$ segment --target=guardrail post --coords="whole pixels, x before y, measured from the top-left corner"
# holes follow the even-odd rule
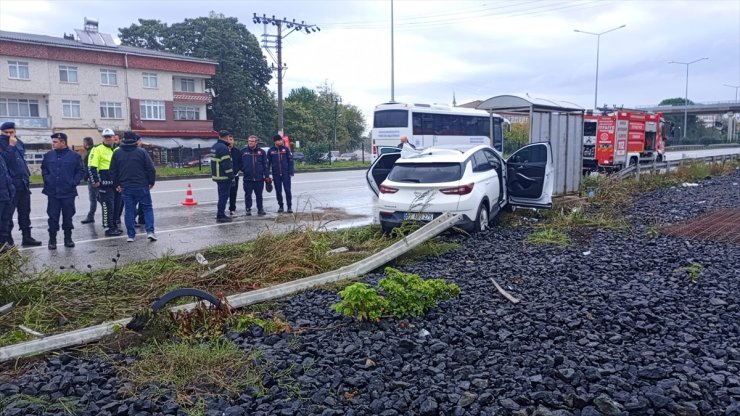
[[[639,158],[636,164],[635,163],[636,177],[639,182],[640,178],[640,167]]]

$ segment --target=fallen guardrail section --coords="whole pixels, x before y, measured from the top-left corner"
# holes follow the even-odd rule
[[[372,271],[458,224],[463,217],[459,214],[444,213],[403,239],[367,258],[339,269],[266,288],[229,296],[225,298],[231,307],[238,308],[257,303],[280,298],[300,292],[317,286],[357,277]],[[8,346],[0,348],[0,362],[49,351],[93,342],[113,333],[128,324],[133,318],[125,318],[118,320],[104,323],[94,326]],[[189,310],[195,307],[197,303],[191,303],[170,308],[171,311]]]
[[[615,173],[614,177],[618,179],[623,179],[632,176],[636,176],[639,178],[640,173],[660,172],[662,170],[669,170],[677,167],[683,164],[695,162],[713,163],[722,162],[727,160],[740,159],[740,154],[730,154],[728,155],[720,155],[697,158],[691,158],[669,161],[659,162],[655,162],[651,164],[640,164],[629,166]]]

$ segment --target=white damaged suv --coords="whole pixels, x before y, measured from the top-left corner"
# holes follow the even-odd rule
[[[369,169],[366,176],[369,187],[378,197],[379,220],[383,230],[387,232],[407,220],[427,222],[446,212],[464,214],[462,227],[470,231],[482,231],[488,228],[491,220],[506,206],[548,208],[552,206],[553,177],[551,149],[549,143],[536,143],[521,148],[506,160],[495,150],[489,146],[481,145],[465,149],[429,148],[419,152],[405,149],[384,148]]]

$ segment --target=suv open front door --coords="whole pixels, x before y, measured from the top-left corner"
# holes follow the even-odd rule
[[[507,196],[509,204],[517,206],[540,208],[552,208],[553,176],[553,157],[549,143],[535,143],[522,148],[510,156],[506,163],[507,175]]]
[[[377,196],[379,196],[379,186],[387,177],[394,164],[401,156],[401,149],[393,147],[380,147],[378,149],[379,155],[371,165],[366,174],[367,183],[372,192]]]

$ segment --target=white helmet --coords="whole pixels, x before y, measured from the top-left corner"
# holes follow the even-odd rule
[[[102,136],[114,136],[115,134],[113,130],[109,128],[105,128],[102,132]]]

